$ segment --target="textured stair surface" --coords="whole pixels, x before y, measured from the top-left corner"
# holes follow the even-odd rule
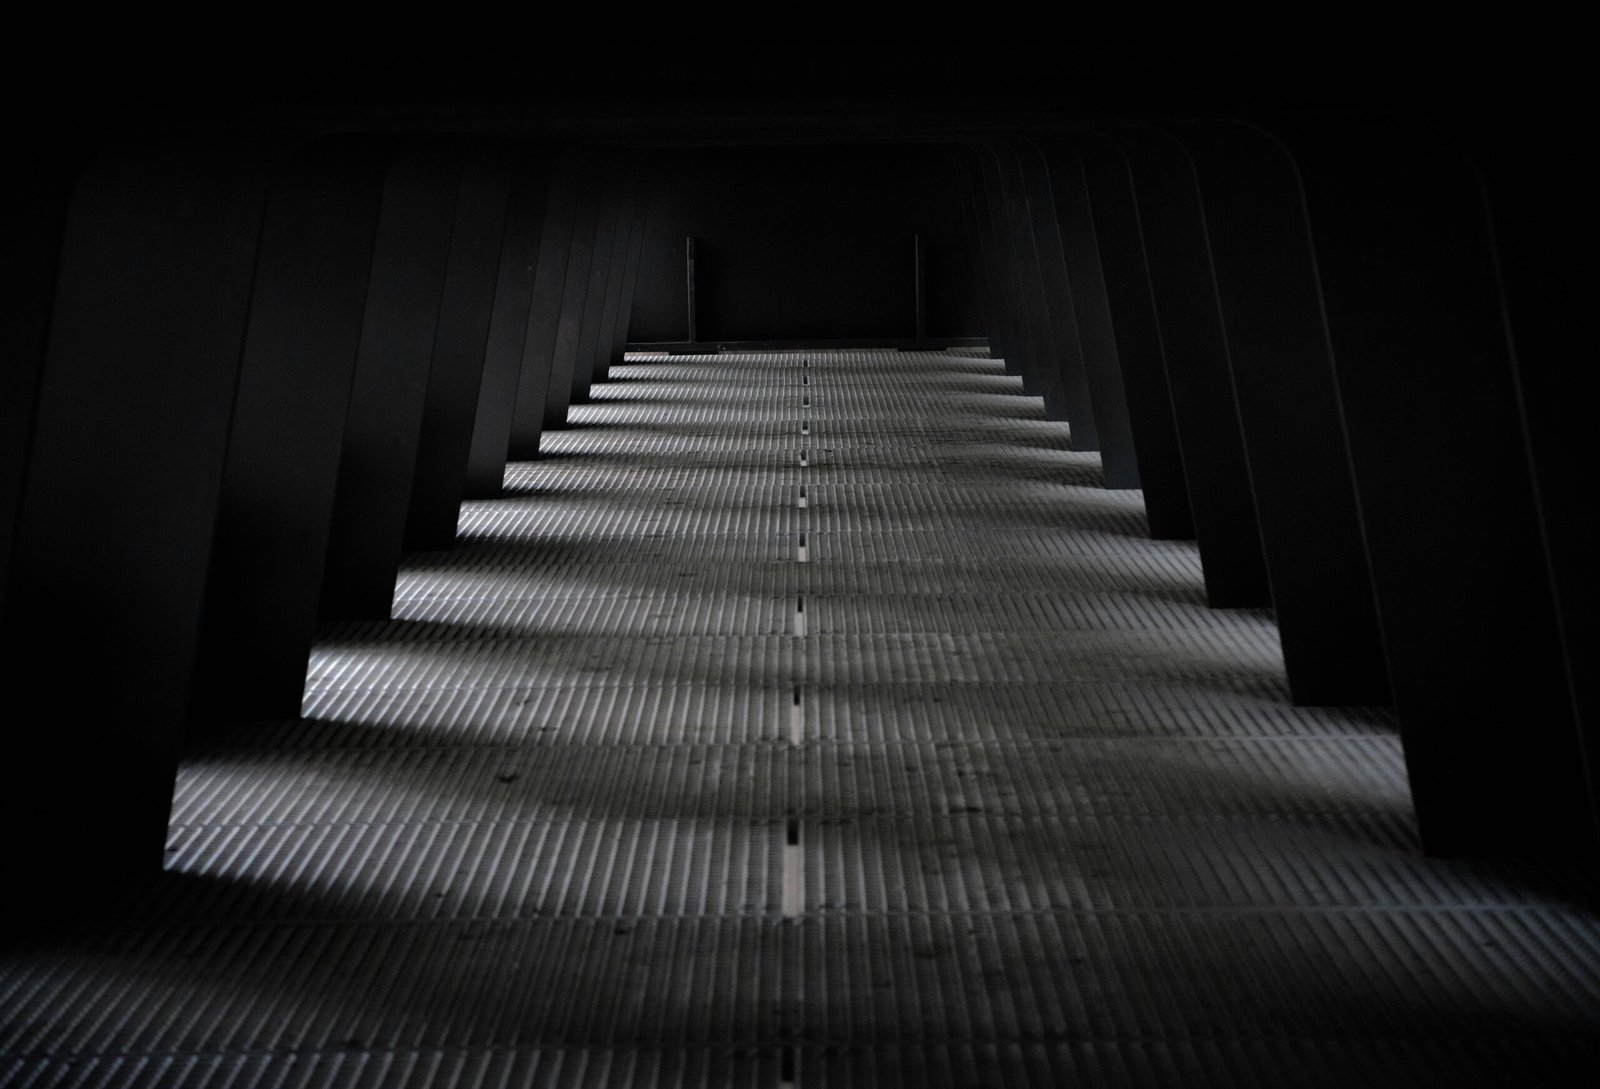
[[[1097,455],[1078,451],[998,362],[969,353],[831,352],[629,357],[543,446],[543,458],[508,467],[505,498],[464,505],[457,549],[408,557],[390,621],[328,627],[312,656],[302,720],[241,723],[185,761],[176,792],[165,875],[106,904],[100,918],[13,941],[0,958],[0,1085],[33,1089],[624,1086],[1320,1086],[1600,1085],[1600,920],[1585,875],[1555,863],[1428,860],[1419,856],[1398,734],[1384,709],[1291,707],[1271,615],[1207,609],[1194,545],[1147,540],[1140,493],[1102,490]]]

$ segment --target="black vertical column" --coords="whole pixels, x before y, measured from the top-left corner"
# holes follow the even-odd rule
[[[626,337],[627,315],[625,311],[631,306],[630,258],[633,254],[640,224],[638,218],[640,171],[637,158],[629,153],[622,161],[617,224],[610,259],[611,265],[607,285],[606,305],[602,316],[600,336],[593,367],[592,381],[606,381],[612,361],[619,362]]]
[[[1007,323],[1005,314],[998,300],[991,239],[974,176],[977,168],[971,160],[975,152],[962,145],[957,145],[953,163],[958,193],[963,215],[968,254],[983,324],[982,330],[989,342],[991,354],[1003,358],[1006,354]]]
[[[1072,401],[1063,399],[1054,336],[1045,302],[1025,199],[1019,191],[1019,173],[1013,161],[1009,177],[994,140],[974,140],[984,193],[988,201],[999,263],[1003,297],[1014,318],[1015,372],[1021,375],[1025,394],[1044,397],[1049,390],[1048,404],[1064,412]]]
[[[1046,286],[1048,264],[1042,237],[1047,226],[1042,222],[1042,203],[1030,200],[1025,173],[1014,148],[1005,137],[980,140],[996,172],[996,190],[1012,256],[1012,280],[1031,347],[1022,360],[1025,391],[1042,397],[1048,418],[1065,419],[1072,410],[1068,377],[1077,348],[1071,309],[1060,306],[1063,295],[1053,294]]]
[[[1039,305],[1048,317],[1053,352],[1045,392],[1047,416],[1070,421],[1093,415],[1093,399],[1088,393],[1075,299],[1062,246],[1048,171],[1036,145],[1011,137],[994,141],[995,152],[1002,160],[1002,176],[1013,181],[1027,212],[1028,237],[1021,245],[1031,249],[1034,262],[1032,279]],[[1074,447],[1083,449],[1076,427],[1073,433]],[[1091,433],[1101,434],[1097,421]]]
[[[516,156],[498,268],[462,489],[462,498],[496,498],[501,492],[520,380],[523,370],[536,277],[543,250],[552,165],[548,151],[536,147],[521,149]]]
[[[1434,853],[1594,853],[1599,844],[1585,772],[1585,750],[1568,691],[1561,632],[1519,404],[1519,395],[1480,180],[1469,161],[1428,126],[1391,124],[1303,127],[1286,132],[1303,167],[1351,453],[1418,821],[1426,848]]]
[[[1294,163],[1276,139],[1244,124],[1186,126],[1180,134],[1195,158],[1222,307],[1237,402],[1289,684],[1297,704],[1381,704],[1391,699],[1372,589],[1303,199]]]
[[[194,729],[207,729],[218,719],[298,717],[322,585],[340,458],[388,151],[378,146],[325,141],[306,148],[274,175],[269,192],[221,492],[198,671]]]
[[[630,238],[625,264],[621,298],[614,328],[610,365],[620,365],[624,360],[634,301],[646,234],[650,201],[648,179],[641,164],[637,168]]]
[[[1262,607],[1271,601],[1254,498],[1251,486],[1197,179],[1189,155],[1173,137],[1152,128],[1124,128],[1107,132],[1129,156],[1173,407],[1209,605],[1220,608]]]
[[[387,619],[390,615],[414,473],[417,447],[462,175],[456,151],[440,146],[418,146],[404,151],[391,167],[385,183],[348,417],[343,441],[321,613],[328,619]]]
[[[605,312],[612,298],[615,245],[621,222],[623,191],[627,176],[616,153],[604,155],[604,169],[600,179],[601,199],[596,217],[588,279],[573,360],[573,369],[569,404],[586,403],[604,345],[608,345],[608,332],[605,327]]]
[[[560,428],[565,424],[577,367],[585,308],[589,292],[591,268],[594,262],[596,233],[599,219],[607,164],[604,156],[591,155],[584,158],[578,174],[576,209],[556,332],[542,420],[544,429]]]
[[[464,165],[417,448],[416,467],[407,515],[405,547],[412,549],[442,549],[453,547],[482,381],[511,196],[513,163],[505,148],[485,148],[470,156]]]
[[[264,197],[263,175],[249,149],[149,136],[142,143],[106,151],[80,179],[66,215],[55,299],[6,598],[4,656],[8,692],[8,750],[0,771],[0,809],[11,888],[2,910],[10,914],[73,889],[133,872],[159,872],[192,676],[229,421],[244,336]],[[63,654],[76,656],[71,689],[55,684]]]
[[[6,300],[4,320],[0,327],[0,462],[0,588],[5,585],[16,531],[56,285],[62,235],[73,186],[83,165],[79,154],[65,138],[50,133],[17,146],[17,153],[0,187],[0,230],[7,241],[0,258],[0,297]],[[0,590],[0,609],[4,609],[4,592]]]
[[[558,156],[552,173],[522,351],[507,456],[514,459],[531,459],[537,457],[559,332],[578,210],[582,162],[577,151],[570,149]],[[494,494],[498,494],[499,484],[497,479]]]
[[[1092,131],[1072,134],[1087,184],[1103,278],[1151,535],[1157,539],[1193,539],[1194,525],[1166,372],[1166,363],[1129,164],[1123,152],[1109,139]]]
[[[1600,811],[1600,673],[1591,664],[1600,660],[1600,635],[1591,619],[1600,614],[1600,568],[1592,561],[1600,552],[1600,516],[1593,501],[1591,398],[1583,395],[1584,372],[1573,364],[1591,351],[1594,286],[1593,239],[1600,235],[1600,213],[1590,195],[1587,141],[1573,138],[1586,121],[1579,114],[1585,96],[1577,92],[1562,100],[1544,93],[1538,110],[1508,111],[1492,122],[1475,118],[1468,133],[1470,154],[1481,173],[1491,213],[1493,240],[1516,368],[1517,388],[1524,416],[1544,540],[1563,641],[1573,705],[1588,772],[1591,807]],[[1582,70],[1571,70],[1568,79],[1584,79]]]
[[[1017,283],[1013,248],[1010,241],[1009,218],[1002,210],[1003,204],[999,194],[999,176],[990,149],[976,140],[963,143],[969,153],[966,162],[970,188],[987,258],[987,279],[991,286],[990,295],[1002,330],[1002,361],[1006,373],[1024,376],[1024,361],[1033,349],[1020,308],[1021,293]]]
[[[1140,478],[1126,396],[1087,187],[1076,148],[1064,140],[1045,137],[1042,142],[1049,194],[1053,199],[1076,324],[1083,371],[1099,441],[1105,486],[1114,489],[1139,488]]]

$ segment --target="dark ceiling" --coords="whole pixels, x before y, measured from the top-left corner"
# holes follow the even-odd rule
[[[1402,35],[1391,28],[1344,23],[1307,29],[1258,26],[1250,34],[1212,31],[1153,40],[1023,38],[1032,44],[962,41],[747,43],[632,42],[600,49],[554,38],[486,33],[469,47],[458,29],[381,44],[278,31],[198,45],[191,41],[42,45],[56,59],[7,74],[9,98],[25,119],[98,128],[148,123],[340,125],[465,128],[664,142],[879,138],[930,129],[995,128],[1101,119],[1401,110],[1441,119],[1549,113],[1575,100],[1584,64],[1570,62],[1557,37],[1498,27],[1439,26]]]

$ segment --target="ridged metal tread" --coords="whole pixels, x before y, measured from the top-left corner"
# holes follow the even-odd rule
[[[1179,678],[1237,677],[1281,674],[1281,652],[1271,631],[1236,627],[1228,632],[1189,632],[1180,636],[1160,630],[1133,630],[943,633],[887,633],[862,636],[822,634],[799,642],[798,658],[804,679],[823,685],[920,682],[933,684],[1014,682],[1025,683],[1054,682],[1076,677]]]
[[[661,747],[645,745],[300,750],[280,753],[255,753],[191,762],[174,796],[173,825],[214,823],[265,824],[327,824],[337,822],[496,822],[628,819],[780,819],[793,806],[788,794],[794,773],[779,745],[681,745]]]
[[[1292,707],[1283,684],[1278,678],[1236,678],[1199,686],[1179,681],[1096,679],[1036,684],[884,684],[807,687],[803,708],[807,737],[837,742],[956,742],[980,744],[1054,740],[1066,737],[1192,738],[1395,735],[1397,728],[1392,711],[1386,708]]]
[[[743,375],[753,370],[775,373],[796,372],[857,378],[863,364],[870,364],[874,375],[1003,374],[1003,361],[943,352],[891,353],[869,350],[866,354],[842,351],[814,352],[743,352],[701,356],[676,356],[665,359],[629,361],[608,370],[608,383],[681,375],[690,380],[726,380],[730,374]]]
[[[857,369],[789,366],[741,367],[724,363],[703,367],[675,366],[669,373],[623,374],[590,391],[591,402],[633,401],[652,397],[676,401],[761,399],[769,390],[803,392],[810,388],[826,388],[831,396],[860,394],[882,398],[898,393],[905,395],[895,403],[902,407],[932,400],[941,393],[1018,395],[1024,387],[1021,379],[976,364],[936,370],[909,367],[900,369],[882,368],[865,377]]]
[[[1240,817],[1005,817],[962,813],[955,815],[801,819],[803,898],[806,912],[860,914],[1265,910],[1517,910],[1530,904],[1561,908],[1595,891],[1550,862],[1445,860],[1421,858],[1409,820],[1340,813],[1275,823]],[[124,922],[268,922],[290,913],[320,919],[435,919],[593,916],[768,915],[780,911],[787,818],[745,819],[626,818],[571,821],[397,821],[260,824],[175,824],[167,863],[170,879],[117,913]]]
[[[1085,556],[1104,561],[1124,554],[1142,565],[1179,565],[1197,580],[1201,575],[1199,559],[1195,550],[1181,543],[1159,544],[1133,539],[1124,534],[1086,532],[1081,529],[1028,529],[1016,527],[1003,536],[978,530],[852,529],[846,532],[830,531],[821,512],[816,520],[824,524],[809,531],[817,549],[812,562],[837,561],[850,564],[925,562],[942,563],[971,563],[975,556],[987,556],[995,566],[1014,559],[1029,566],[1064,567],[1062,560]]]
[[[1136,591],[1144,586],[1177,582],[1191,592],[1198,588],[1199,564],[1189,549],[1154,549],[1142,556],[1117,537],[1115,549],[1059,548],[1052,558],[1000,551],[993,563],[980,556],[955,554],[934,535],[926,543],[912,536],[835,534],[805,530],[811,567],[861,568],[867,577],[891,578],[902,568],[913,578],[924,566],[952,576],[944,592],[960,593],[972,583],[1005,587],[1024,575],[1035,588],[1102,586],[1110,590]],[[407,564],[402,574],[435,571],[468,575],[488,570],[512,576],[564,570],[632,577],[640,573],[629,570],[648,560],[694,561],[698,555],[721,566],[757,567],[764,563],[798,563],[799,529],[793,533],[709,534],[702,537],[665,535],[648,539],[613,537],[544,541],[480,540],[450,554],[432,554]],[[903,592],[888,582],[881,589],[888,594]],[[1066,556],[1081,561],[1070,565],[1058,562]],[[982,541],[981,535],[970,536],[974,548]]]
[[[551,492],[614,493],[631,489],[648,489],[659,499],[675,488],[687,492],[711,488],[746,489],[796,485],[806,481],[805,472],[792,460],[786,468],[781,458],[764,468],[753,466],[732,467],[726,466],[623,465],[586,469],[574,464],[560,465],[542,462],[515,462],[508,464],[504,478],[504,489],[511,495]]]
[[[1517,1025],[1517,1035],[1592,1040],[1593,1016],[1600,994],[1592,918],[1552,907],[1515,910],[1102,912],[824,917],[806,918],[799,927],[807,1038],[837,1042],[964,1039],[1306,1039],[1478,1038],[1490,1024]]]
[[[1050,684],[806,686],[798,712],[805,739],[849,743],[956,742],[977,744],[1056,740],[1065,737],[1294,737],[1395,736],[1394,714],[1386,708],[1297,708],[1289,705],[1281,682],[1217,684],[1201,692],[1189,684],[1166,682],[1132,684],[1101,680]],[[332,689],[308,697],[305,720],[251,724],[248,733],[233,732],[222,744],[232,749],[429,747],[536,742],[543,744],[738,744],[784,740],[795,686],[770,678],[760,686],[730,687],[687,685],[426,690]]]
[[[304,921],[776,915],[781,910],[784,821],[648,819],[568,821],[397,821],[282,824],[174,824],[166,866],[173,879],[119,912],[121,920],[148,924],[270,922],[292,915]]]
[[[752,457],[763,464],[768,458],[791,457],[810,440],[821,436],[801,434],[801,412],[782,430],[737,431],[712,425],[697,432],[681,432],[670,434],[640,434],[631,429],[588,429],[551,441],[548,448],[541,447],[541,462],[555,461],[561,458],[582,458],[589,464],[603,464],[608,460],[622,458],[631,462],[657,460],[670,464],[682,464],[686,455],[702,455],[724,465],[737,468],[747,465]],[[904,440],[916,454],[920,440],[907,436]]]
[[[1186,603],[1204,600],[1189,558],[1156,556],[1141,565],[1135,556],[1085,555],[1068,566],[1017,557],[1003,564],[984,563],[980,558],[904,560],[855,565],[814,558],[798,565],[798,534],[783,549],[784,542],[766,542],[768,561],[736,563],[704,561],[688,554],[665,564],[637,555],[598,566],[585,558],[581,547],[547,549],[506,547],[497,564],[487,552],[477,564],[413,563],[400,573],[396,592],[399,599],[442,595],[490,599],[570,593],[594,596],[639,594],[668,587],[734,595],[799,592],[849,594],[929,595],[991,591],[999,593],[1086,592],[1148,594]],[[485,551],[498,545],[484,542]]]
[[[0,985],[17,1016],[0,1031],[0,1053],[41,1058],[69,1046],[78,1054],[278,1049],[507,1047],[548,1042],[570,1047],[753,1043],[793,1035],[812,1043],[946,1043],[950,1041],[1185,1040],[1296,1040],[1481,1039],[1485,1024],[1514,1022],[1519,1037],[1592,1043],[1592,1009],[1600,997],[1591,927],[1568,911],[1528,907],[1517,911],[1364,911],[1058,912],[748,919],[490,920],[377,925],[339,923],[115,928],[65,958],[58,950],[18,949]],[[109,959],[141,983],[131,1004],[104,976]],[[803,1019],[791,1022],[779,1009],[792,993]],[[28,971],[35,957],[49,964],[45,974]]]
[[[664,508],[676,505],[711,509],[721,505],[764,505],[768,496],[792,496],[797,483],[781,474],[699,470],[690,487],[675,479],[670,467],[639,467],[633,472],[619,470],[585,473],[570,466],[558,471],[534,462],[513,462],[508,465],[505,487],[501,496],[493,501],[466,504],[463,509],[472,510],[509,501],[576,501],[608,503],[622,502],[650,508]]]
[[[255,723],[226,738],[224,751],[247,752],[307,748],[429,748],[532,743],[587,745],[744,744],[784,740],[791,714],[792,686],[738,687],[677,684],[668,686],[587,686],[583,687],[415,689],[335,689],[309,694],[304,705],[305,718],[296,721]]]
[[[856,507],[863,518],[878,512],[891,517],[899,508],[935,516],[942,512],[972,516],[981,510],[1014,519],[1020,524],[1076,524],[1081,518],[1101,513],[1144,514],[1142,493],[1135,490],[1085,492],[1081,489],[1054,482],[1006,478],[980,482],[951,481],[926,473],[885,482],[870,479],[865,475],[837,482],[817,483],[818,510]]]
[[[901,743],[884,744],[584,745],[305,749],[193,760],[174,794],[173,824],[567,820],[630,818],[847,818],[901,814],[920,818],[967,814],[1020,818],[1257,816],[1262,819],[1308,819],[1326,814],[1384,814],[1409,821],[1410,809],[1398,739],[1368,736],[1339,739],[1069,739],[1022,744]]]
[[[801,705],[791,703],[796,684],[769,677],[760,684],[740,687],[700,685],[426,689],[328,689],[309,695],[303,720],[249,724],[217,743],[226,751],[303,748],[391,748],[521,744],[741,744],[786,741],[789,722],[798,717],[806,740],[853,743],[995,743],[1057,740],[1070,737],[1141,738],[1202,738],[1395,736],[1394,715],[1386,708],[1293,708],[1281,681],[1233,679],[1199,688],[1180,682],[1086,680],[1072,683],[927,685],[918,683],[823,687],[806,684]]]
[[[532,541],[604,538],[660,534],[705,536],[792,533],[802,526],[803,517],[789,495],[762,496],[762,503],[743,506],[666,504],[648,508],[637,502],[595,502],[535,500],[508,501],[463,512],[458,524],[458,535],[471,541],[494,537]],[[461,545],[452,554],[461,553]]]
[[[322,638],[335,640],[372,635],[393,640],[476,639],[516,635],[563,635],[633,637],[668,635],[790,635],[798,602],[790,595],[715,595],[659,592],[621,595],[486,600],[445,597],[397,599],[392,622],[324,628]]]
[[[798,713],[806,739],[840,742],[1012,742],[1080,737],[1304,737],[1395,736],[1394,712],[1382,707],[1290,707],[1281,681],[1235,682],[1198,689],[1185,683],[1121,683],[1103,680],[1040,684],[877,684],[823,688],[808,683]],[[785,739],[794,685],[766,679],[761,686],[585,686],[581,688],[327,689],[306,699],[306,720],[253,724],[254,734],[228,736],[226,747],[250,747],[250,736],[273,748],[428,747],[537,741],[541,744],[745,744]]]
[[[395,643],[384,637],[386,629],[416,629],[419,625],[375,622],[337,640],[333,630],[312,655],[306,695],[341,686],[366,689],[700,684],[749,686],[787,679],[828,686],[881,683],[1052,683],[1075,678],[1230,679],[1248,676],[1269,677],[1282,673],[1281,653],[1268,632],[1234,631],[1181,635],[1163,631],[1128,630],[1015,633],[901,633],[866,636],[820,635],[799,640],[791,636],[651,635],[625,639],[599,635],[515,635],[493,630],[452,639],[447,628],[434,637]]]
[[[799,1087],[825,1089],[1055,1089],[1077,1085],[1108,1089],[1342,1089],[1367,1086],[1377,1089],[1500,1089],[1511,1084],[1567,1089],[1591,1089],[1600,1060],[1600,1044],[1566,1037],[1539,1041],[1498,1038],[1359,1040],[1197,1040],[1144,1038],[1054,1043],[960,1043],[901,1046],[842,1045],[801,1047],[795,1059]]]
[[[1595,892],[1559,866],[1535,861],[1500,862],[1432,860],[1419,857],[1413,828],[1405,819],[1336,814],[1273,824],[1237,817],[1133,818],[991,818],[964,812],[950,817],[805,818],[803,822],[804,901],[808,912],[883,913],[1261,909],[1517,909],[1531,903],[1561,906]],[[587,821],[403,821],[345,824],[176,825],[167,867],[182,880],[119,913],[127,921],[272,919],[290,905],[302,914],[313,904],[319,918],[455,918],[592,915],[770,914],[779,910],[782,880],[778,867],[788,818],[704,820],[637,818]]]
[[[657,590],[622,594],[492,599],[407,596],[396,598],[392,622],[345,623],[323,627],[320,637],[334,641],[371,636],[395,640],[472,639],[504,634],[544,634],[644,636],[664,634],[686,635],[793,634],[801,613],[807,634],[856,636],[961,631],[972,633],[1038,633],[1117,629],[1186,631],[1207,627],[1222,632],[1260,628],[1276,639],[1276,632],[1264,617],[1218,612],[1199,604],[1134,594],[1082,593],[919,595],[727,595]]]
[[[966,813],[945,817],[893,816],[810,820],[803,822],[806,910],[822,914],[904,914],[1254,910],[1518,910],[1532,903],[1562,909],[1596,890],[1561,866],[1535,860],[1497,862],[1422,858],[1412,824],[1404,815],[1334,814],[1264,822],[1258,815],[1159,817],[1078,813],[1064,817],[1001,817]]]
[[[764,563],[735,564],[699,561],[689,556],[667,564],[645,559],[598,568],[575,556],[554,557],[547,563],[507,563],[455,568],[444,565],[411,565],[397,580],[396,601],[419,601],[430,598],[451,598],[461,600],[526,600],[530,598],[632,596],[691,591],[711,596],[778,596],[796,592],[793,556]],[[931,581],[932,575],[925,575],[919,582]]]
[[[10,1089],[434,1089],[506,1089],[537,1086],[541,1089],[715,1089],[778,1084],[783,1060],[778,1050],[734,1047],[706,1048],[571,1048],[369,1049],[339,1045],[326,1051],[302,1050],[260,1053],[182,1053],[114,1055],[88,1058],[70,1068],[48,1067],[36,1071],[21,1062],[9,1070],[0,1059],[0,1081]]]
[[[792,448],[750,449],[748,444],[729,450],[689,447],[650,457],[647,462],[651,467],[681,472],[702,469],[718,472],[744,472],[759,473],[771,469],[788,468],[798,463],[799,442]],[[570,455],[574,458],[582,457],[586,465],[614,465],[625,470],[638,466],[642,456],[640,452],[623,449],[602,453],[593,452]],[[534,462],[543,469],[559,472],[564,462],[560,460]]]
[[[802,813],[841,817],[858,815],[979,813],[1027,818],[1084,814],[1146,816],[1254,815],[1266,819],[1344,812],[1409,816],[1410,804],[1398,739],[1370,736],[1346,738],[1219,739],[1077,738],[1032,743],[859,745],[819,744],[803,749],[797,762],[801,770],[796,804]]]
[[[1082,1084],[1111,1089],[1280,1089],[1287,1084],[1306,1089],[1341,1089],[1365,1085],[1394,1089],[1435,1089],[1439,1086],[1502,1089],[1509,1082],[1558,1089],[1590,1089],[1600,1050],[1596,1045],[1566,1040],[1285,1041],[1098,1040],[1056,1044],[964,1043],[876,1047],[852,1045],[754,1049],[645,1048],[596,1050],[549,1048],[301,1052],[232,1056],[192,1054],[90,1058],[71,1070],[3,1082],[18,1089],[379,1089],[504,1089],[512,1087],[651,1089],[713,1089],[717,1087],[779,1085],[791,1065],[797,1089],[969,1089],[996,1085],[1016,1089],[1055,1089]]]
[[[1264,617],[1208,609],[1200,602],[1175,601],[1153,596],[1092,590],[1074,594],[1042,590],[1036,593],[952,593],[944,595],[863,595],[806,594],[804,604],[808,631],[819,635],[844,634],[853,636],[961,631],[971,633],[1038,633],[1120,629],[1193,631],[1202,628],[1231,631],[1262,629],[1275,639],[1276,632]]]
[[[689,684],[749,686],[795,675],[799,650],[791,636],[652,636],[625,640],[603,636],[496,636],[492,638],[395,643],[382,638],[324,641],[312,654],[306,689],[308,698],[330,688],[395,689],[477,687],[481,688]],[[915,652],[901,656],[911,670],[916,659]]]
[[[1167,595],[1184,602],[1197,600],[1201,592],[1188,557],[1154,557],[1142,564],[1132,557],[1086,554],[1069,565],[1032,561],[1024,557],[1011,558],[1005,563],[986,563],[978,557],[888,561],[871,565],[814,559],[807,563],[800,589],[818,593],[844,593],[933,594],[982,590],[1011,593],[1089,590]]]
[[[805,389],[792,398],[719,404],[690,401],[675,402],[643,399],[632,401],[617,399],[571,406],[566,427],[570,431],[619,431],[636,429],[644,433],[674,434],[684,430],[700,432],[721,427],[753,434],[762,434],[781,429],[798,420],[804,411]],[[541,435],[541,446],[546,435],[564,434],[566,431],[548,431]]]
[[[533,539],[481,539],[467,543],[447,554],[446,566],[456,570],[470,570],[487,566],[574,564],[601,571],[610,566],[652,560],[700,559],[725,563],[755,563],[793,560],[794,537],[780,529],[768,532],[687,534],[656,530],[638,534],[597,536],[579,535]]]
[[[785,981],[794,964],[798,939],[778,918],[628,918],[400,922],[278,922],[273,924],[113,926],[73,949],[19,947],[9,954],[0,992],[13,1015],[0,1030],[0,1054],[36,1058],[70,1049],[75,1053],[450,1048],[554,1043],[569,1048],[752,1043],[777,1036]]]
[[[978,428],[874,421],[851,426],[804,405],[804,397],[781,426],[737,429],[710,422],[696,429],[682,426],[665,431],[595,425],[550,438],[533,464],[557,467],[570,460],[594,458],[597,465],[624,455],[647,461],[678,463],[684,455],[719,455],[729,468],[743,467],[746,457],[780,454],[809,446],[862,458],[881,457],[899,463],[922,465],[986,463],[994,458],[1051,459],[1077,466],[1094,463],[1094,454],[1073,450],[1061,433],[1037,433],[1023,424]]]

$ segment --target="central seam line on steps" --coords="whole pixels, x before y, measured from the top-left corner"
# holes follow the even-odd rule
[[[789,738],[791,744],[797,746],[803,743],[803,705],[802,688],[796,684],[793,688],[789,722]]]
[[[803,912],[804,891],[803,886],[803,861],[799,818],[792,817],[787,820],[785,845],[783,855],[783,883],[782,914],[784,918],[798,918]]]

